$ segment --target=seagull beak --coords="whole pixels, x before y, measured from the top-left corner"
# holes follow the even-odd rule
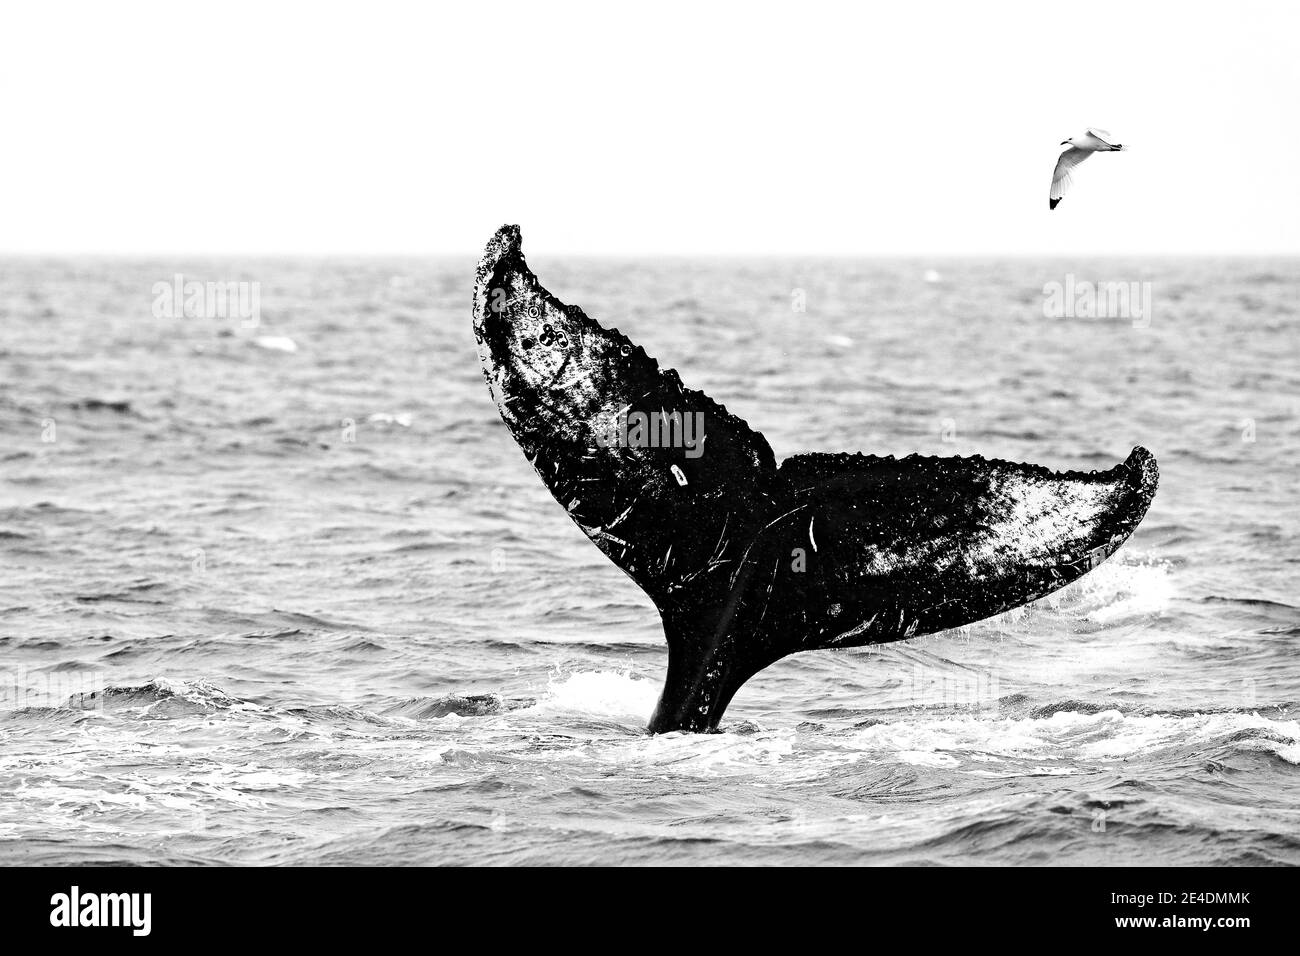
[[[1068,140],[1060,142],[1060,145],[1067,145],[1069,142],[1069,140]]]

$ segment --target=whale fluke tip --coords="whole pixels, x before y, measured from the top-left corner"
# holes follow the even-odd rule
[[[500,227],[488,244],[486,254],[490,255],[495,252],[498,258],[510,253],[518,251],[521,247],[521,232],[519,226],[514,224],[507,224]]]
[[[1157,461],[1153,454],[1143,446],[1135,446],[1126,460],[1125,465],[1138,476],[1138,482],[1142,491],[1149,496],[1153,496],[1158,484],[1159,472]]]
[[[476,272],[476,302],[481,301],[488,283],[500,264],[505,260],[513,256],[521,256],[521,232],[519,226],[514,224],[507,224],[501,226],[487,243]]]
[[[492,267],[502,259],[511,254],[519,252],[521,248],[521,232],[518,225],[508,224],[500,227],[494,234],[485,247],[481,262],[479,267]]]

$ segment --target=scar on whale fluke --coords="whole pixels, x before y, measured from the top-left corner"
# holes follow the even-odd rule
[[[885,457],[846,453],[810,453],[777,462],[764,436],[708,396],[685,387],[676,371],[662,368],[643,349],[547,292],[525,263],[518,226],[504,226],[492,238],[477,269],[472,319],[485,377],[507,427],[550,491],[588,538],[649,595],[660,612],[670,652],[665,685],[649,726],[651,732],[714,730],[737,689],[759,670],[794,652],[887,643],[968,624],[1032,601],[1075,580],[1114,552],[1141,521],[1156,491],[1158,472],[1154,456],[1138,446],[1124,462],[1105,472],[1053,472],[1044,467],[983,458]],[[635,440],[646,422],[662,436],[685,420],[703,424],[694,449],[679,441]]]

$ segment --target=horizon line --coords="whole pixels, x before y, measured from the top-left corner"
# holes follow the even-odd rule
[[[989,251],[807,252],[776,251],[772,252],[668,252],[658,251],[600,252],[563,250],[538,252],[534,249],[534,257],[561,257],[612,260],[647,259],[671,260],[690,259],[732,260],[793,259],[960,259],[998,258],[1048,259],[1065,258],[1233,258],[1300,258],[1300,250],[1238,251],[1116,251],[1048,252],[1009,250]],[[482,251],[283,251],[249,250],[115,251],[93,250],[16,250],[0,248],[0,259],[70,259],[74,258],[128,260],[179,258],[260,259],[461,259],[478,260]]]

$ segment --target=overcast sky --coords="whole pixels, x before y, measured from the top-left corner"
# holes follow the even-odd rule
[[[780,254],[1300,253],[1300,3],[1023,3],[754,4],[470,3],[399,6],[370,1],[346,7],[310,4],[6,4],[0,14],[0,252],[475,254],[498,224],[521,223],[529,248],[548,253]],[[1060,141],[1089,125],[1109,130],[1132,151],[1090,158],[1058,210],[1048,213],[1048,188]]]

